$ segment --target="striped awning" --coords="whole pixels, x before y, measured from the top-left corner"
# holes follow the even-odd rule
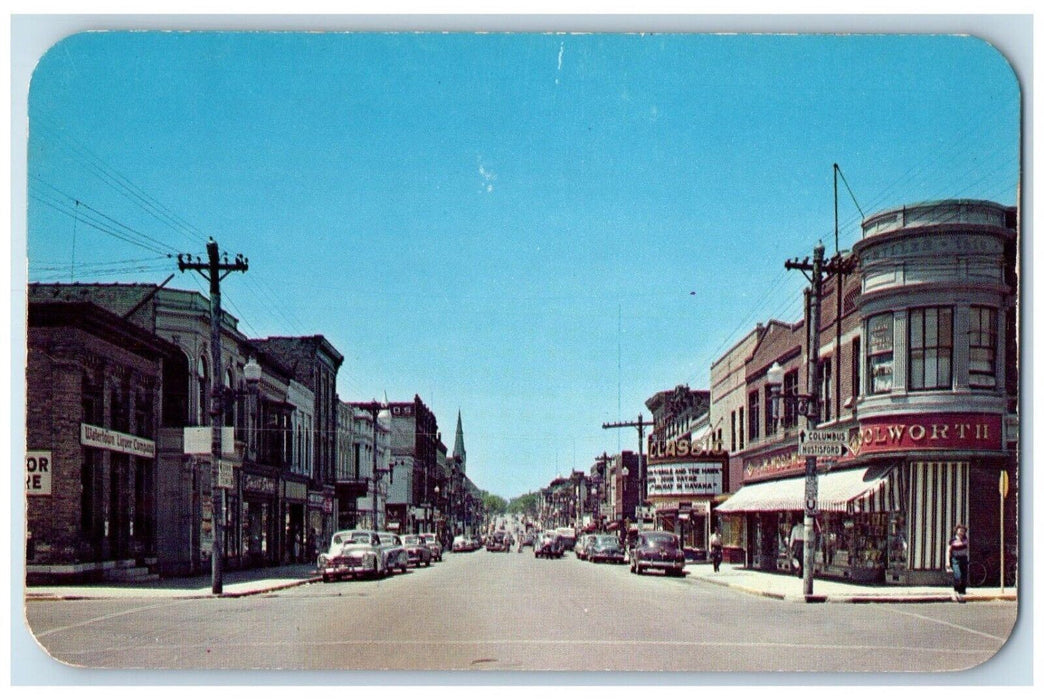
[[[871,467],[820,474],[818,478],[818,507],[820,511],[856,513],[869,512],[886,512],[899,507],[899,501],[895,486],[890,478],[892,468]],[[718,513],[737,512],[763,512],[800,511],[804,509],[805,477],[801,476],[769,482],[746,485],[716,509]]]

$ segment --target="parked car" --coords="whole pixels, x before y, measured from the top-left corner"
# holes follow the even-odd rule
[[[617,535],[612,535],[604,534],[596,536],[594,541],[585,548],[585,555],[588,561],[595,562],[609,562],[622,564],[626,562],[626,556],[622,545]]]
[[[562,538],[564,548],[570,550],[574,548],[577,538],[576,531],[570,527],[560,527],[555,530],[557,535]]]
[[[522,537],[522,546],[524,547],[528,546],[530,547],[534,546],[535,542],[535,536],[533,532],[527,531]]]
[[[510,537],[506,531],[497,531],[487,538],[486,547],[487,551],[494,552],[504,552],[509,551],[510,545]]]
[[[420,535],[403,535],[402,540],[403,546],[406,551],[408,564],[417,567],[422,565],[430,567],[433,556],[431,551]]]
[[[454,552],[464,552],[469,551],[469,543],[468,538],[464,535],[458,535],[454,537],[451,546],[451,550]]]
[[[565,550],[564,539],[554,532],[545,532],[539,538],[534,548],[534,555],[538,558],[561,558]]]
[[[347,577],[355,577],[363,575],[378,577],[386,575],[388,571],[378,535],[374,532],[363,530],[337,531],[332,537],[329,549],[318,556],[317,568],[324,582],[328,582]]]
[[[442,546],[437,537],[434,533],[421,533],[420,537],[430,550],[434,561],[442,561]]]
[[[401,539],[399,535],[389,532],[377,532],[378,537],[386,571],[391,572],[397,569],[404,574],[407,570],[408,566],[408,556]]]
[[[630,573],[641,574],[648,569],[661,569],[668,575],[680,576],[684,574],[685,561],[683,552],[677,536],[672,533],[660,531],[647,531],[638,533],[635,545],[630,552]]]
[[[578,559],[584,560],[588,559],[588,554],[590,546],[596,539],[598,535],[590,534],[584,534],[578,538],[574,548],[574,552]]]

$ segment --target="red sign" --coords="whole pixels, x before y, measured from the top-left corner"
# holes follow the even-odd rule
[[[849,446],[854,456],[883,452],[915,450],[987,450],[1000,451],[1002,447],[1002,423],[1000,414],[968,414],[949,413],[878,417],[861,420],[858,432],[852,439]]]

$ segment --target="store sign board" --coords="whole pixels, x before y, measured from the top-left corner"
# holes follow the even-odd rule
[[[151,440],[144,438],[87,424],[81,423],[81,434],[80,439],[81,445],[149,458],[154,458],[156,453],[155,443]]]
[[[208,456],[212,454],[213,449],[212,438],[214,429],[210,426],[192,426],[183,428],[183,454],[193,455]],[[235,455],[235,446],[234,427],[223,427],[221,429],[221,449],[223,455]]]
[[[998,451],[1002,449],[1002,418],[1000,414],[965,414],[945,413],[879,417],[861,420],[857,435],[848,444],[854,455],[860,455],[901,450],[993,450]]]
[[[51,451],[26,451],[25,492],[27,496],[52,496],[51,485],[51,474],[53,462]]]

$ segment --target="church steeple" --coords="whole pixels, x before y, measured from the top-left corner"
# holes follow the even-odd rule
[[[462,422],[460,410],[458,410],[458,416],[453,454],[454,457],[460,461],[461,467],[464,470],[466,463],[466,451],[464,445]]]

